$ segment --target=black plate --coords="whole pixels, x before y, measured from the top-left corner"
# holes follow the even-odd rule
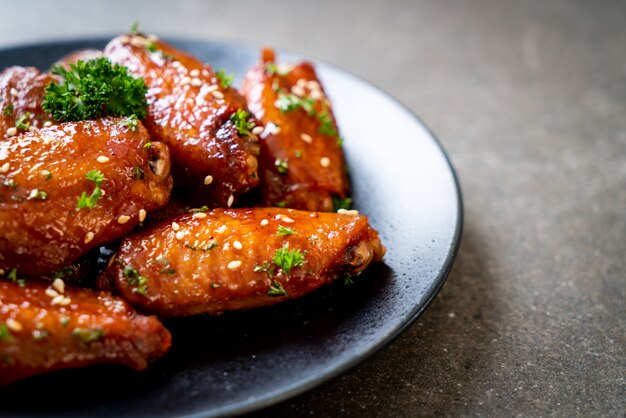
[[[270,308],[225,315],[219,318],[194,318],[166,322],[174,337],[171,354],[140,374],[117,367],[105,366],[52,373],[21,382],[0,391],[0,415],[25,416],[35,415],[94,416],[210,416],[243,413],[276,403],[315,387],[354,366],[387,344],[423,312],[441,287],[450,269],[459,244],[462,222],[462,207],[459,186],[449,161],[434,137],[415,115],[386,94],[363,80],[335,67],[317,62],[317,69],[330,96],[345,140],[344,144],[352,177],[356,208],[368,216],[388,249],[384,264],[372,266],[351,287],[338,283],[301,299]],[[172,42],[218,68],[223,67],[240,75],[258,58],[258,46],[216,42],[179,40]],[[65,53],[83,47],[103,48],[105,39],[50,43],[0,50],[0,69],[12,65],[32,65],[44,69]],[[296,55],[284,53],[280,57],[294,59]]]

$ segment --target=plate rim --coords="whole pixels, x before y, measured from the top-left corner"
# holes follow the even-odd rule
[[[251,399],[213,409],[176,416],[188,418],[195,418],[211,416],[234,416],[261,410],[295,397],[331,381],[360,365],[394,341],[425,312],[443,287],[453,267],[461,245],[464,222],[464,204],[460,179],[447,152],[438,138],[423,120],[404,103],[381,87],[350,70],[324,60],[286,48],[278,47],[276,51],[308,60],[315,64],[322,64],[362,83],[388,98],[414,119],[422,127],[441,154],[452,177],[454,188],[454,196],[457,202],[456,223],[450,246],[437,276],[424,302],[407,313],[398,326],[366,350],[342,362],[337,366],[331,367],[309,377]],[[55,38],[8,45],[0,47],[0,53],[17,52],[26,48],[36,48],[50,46],[76,45],[82,43],[106,43],[119,34],[110,36],[105,35],[64,38]],[[260,49],[267,44],[239,40],[198,38],[165,34],[160,38],[173,43],[218,44],[239,47]]]

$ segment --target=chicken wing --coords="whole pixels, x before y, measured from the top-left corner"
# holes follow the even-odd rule
[[[34,67],[9,67],[0,74],[0,141],[18,134],[54,123],[50,117],[42,108],[45,87],[52,81],[58,80],[52,74],[42,73]]]
[[[349,192],[349,185],[341,142],[331,107],[312,65],[306,62],[293,66],[276,63],[273,50],[265,49],[260,62],[248,71],[243,84],[243,90],[249,109],[267,128],[261,135],[259,164],[260,186],[263,206],[289,207],[303,210],[334,211],[333,199],[345,199]]]
[[[130,231],[152,211],[162,207],[167,203],[172,185],[167,147],[163,143],[150,142],[147,132],[140,122],[130,123],[126,118],[106,118],[101,120],[65,123],[22,134],[0,142],[0,269],[5,275],[16,269],[21,276],[36,277],[49,277],[93,248],[121,237]]]
[[[79,60],[84,61],[88,61],[99,58],[103,57],[104,55],[103,51],[95,49],[88,48],[84,49],[80,49],[72,52],[64,56],[57,61],[53,66],[59,65],[69,70],[71,64],[76,64]]]
[[[182,316],[205,313],[216,314],[230,310],[240,310],[274,304],[283,300],[297,298],[337,278],[360,273],[370,263],[381,259],[385,251],[375,230],[369,227],[367,217],[349,212],[340,214],[308,212],[269,208],[218,210],[177,216],[170,222],[154,226],[124,239],[116,258],[109,266],[101,282],[108,282],[128,301],[134,305],[163,317]]]
[[[149,89],[147,97],[149,114],[144,123],[152,136],[168,145],[172,155],[174,177],[176,184],[194,191],[206,199],[224,207],[233,205],[239,197],[258,184],[257,165],[258,144],[254,129],[255,121],[247,115],[245,101],[234,88],[224,87],[226,81],[218,78],[209,65],[202,64],[199,60],[160,41],[137,34],[116,37],[105,47],[105,55],[115,63],[126,66],[134,76],[143,77]]]
[[[0,281],[0,386],[6,385],[22,378],[50,371],[103,363],[123,365],[138,370],[146,368],[148,362],[159,358],[169,350],[171,340],[170,333],[155,317],[149,317],[138,314],[124,301],[107,293],[75,288],[66,288],[60,281],[49,287],[44,282],[30,281],[23,287],[7,281]]]

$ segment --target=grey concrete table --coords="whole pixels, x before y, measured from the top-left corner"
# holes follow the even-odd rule
[[[461,178],[466,206],[466,223],[460,255],[446,286],[427,312],[393,344],[356,369],[310,393],[258,413],[262,417],[306,415],[318,416],[525,415],[591,415],[624,416],[626,409],[626,1],[413,1],[235,2],[180,1],[175,3],[122,1],[88,2],[22,0],[3,3],[0,46],[52,38],[107,34],[126,30],[133,19],[140,19],[146,29],[164,34],[263,42],[305,53],[344,67],[377,84],[405,103],[433,129],[449,152]]]

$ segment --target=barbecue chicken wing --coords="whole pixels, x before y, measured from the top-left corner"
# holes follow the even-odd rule
[[[135,121],[136,125],[128,124],[129,118],[106,118],[101,120],[65,123],[22,134],[0,142],[0,270],[7,274],[16,269],[19,275],[31,277],[49,277],[63,267],[73,262],[92,248],[117,239],[129,232],[152,211],[162,207],[167,203],[172,185],[167,148],[163,143],[150,142],[147,132],[139,122]]]
[[[192,190],[207,201],[228,208],[243,194],[258,184],[257,165],[258,144],[256,135],[252,133],[255,123],[253,119],[247,115],[245,101],[234,88],[224,88],[221,81],[209,66],[161,41],[134,34],[115,38],[105,47],[105,55],[113,62],[127,67],[134,76],[143,77],[148,87],[148,115],[144,123],[154,139],[162,141],[169,146],[173,163],[173,173],[176,184]]]
[[[103,51],[100,50],[87,48],[74,51],[64,56],[56,62],[53,66],[60,65],[65,68],[69,70],[71,64],[76,64],[79,60],[84,61],[89,61],[95,59],[100,58],[104,56]]]
[[[170,334],[156,318],[139,315],[124,301],[107,293],[75,288],[71,289],[58,282],[51,286],[43,282],[29,280],[24,287],[7,281],[0,281],[0,387],[26,377],[54,370],[78,367],[102,363],[119,364],[139,370],[146,368],[148,362],[165,354],[170,346]]]
[[[322,88],[312,65],[306,62],[293,66],[275,63],[274,51],[265,49],[260,62],[248,71],[243,84],[243,90],[249,109],[267,128],[261,135],[261,151],[259,159],[260,188],[263,206],[277,206],[316,211],[334,211],[333,199],[345,199],[349,192],[349,185],[341,142],[330,104]]]
[[[34,129],[55,123],[42,108],[42,104],[46,86],[52,81],[58,81],[53,75],[41,72],[33,67],[9,67],[0,74],[0,141]]]
[[[370,263],[381,259],[385,251],[376,232],[368,224],[367,217],[356,214],[314,213],[271,208],[221,210],[182,215],[125,238],[116,257],[101,280],[110,284],[127,300],[136,306],[163,317],[182,316],[205,313],[216,314],[230,310],[240,310],[274,304],[283,300],[297,298],[337,278],[360,273]]]

